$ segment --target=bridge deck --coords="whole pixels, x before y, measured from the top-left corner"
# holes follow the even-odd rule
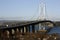
[[[9,28],[19,27],[23,26],[36,24],[44,22],[50,22],[54,24],[52,21],[48,20],[43,20],[45,21],[21,21],[23,22],[19,21],[15,21],[11,22],[12,21],[6,22],[0,22],[0,29],[4,29]],[[7,25],[8,25],[8,26],[7,27]]]

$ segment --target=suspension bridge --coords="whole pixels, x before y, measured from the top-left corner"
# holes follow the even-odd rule
[[[51,20],[48,20],[45,18],[46,10],[45,8],[46,8],[46,4],[45,4],[44,0],[41,1],[41,3],[40,3],[41,5],[39,5],[39,13],[40,13],[40,16],[38,16],[38,18],[36,20],[33,20],[33,21],[13,21],[12,22],[11,21],[9,22],[9,21],[2,22],[0,23],[0,38],[1,40],[26,40],[23,38],[21,37],[21,35],[24,35],[28,33],[37,33],[38,32],[40,33],[40,32],[46,33],[47,31],[45,28],[47,25],[49,28],[51,28],[55,26],[55,23],[52,21]],[[38,38],[38,40],[40,40],[41,39],[35,36],[36,38]],[[5,18],[1,18],[1,19],[5,19]],[[7,18],[8,20],[9,18]],[[31,36],[34,37],[34,36]],[[33,18],[33,17],[32,17]],[[13,18],[12,18],[13,19]],[[15,18],[14,18],[15,19]],[[50,29],[49,29],[50,30]],[[39,35],[40,35],[40,34]],[[25,36],[26,37],[26,36]],[[28,38],[28,37],[27,37]],[[28,39],[27,39],[28,40]],[[32,40],[33,40],[33,39]],[[41,40],[42,40],[42,39]]]

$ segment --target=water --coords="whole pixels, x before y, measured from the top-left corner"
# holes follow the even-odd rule
[[[54,34],[55,33],[60,34],[60,27],[56,26],[52,28],[51,29],[47,34]],[[36,24],[35,29],[36,32],[42,29],[40,25],[40,29],[38,25],[37,26]],[[32,32],[32,26],[30,26],[30,32]],[[49,29],[49,27],[45,27],[45,30],[49,31],[46,29]]]
[[[56,26],[57,27],[53,27],[50,31],[50,32],[47,33],[49,34],[54,34],[55,33],[60,34],[60,27]]]

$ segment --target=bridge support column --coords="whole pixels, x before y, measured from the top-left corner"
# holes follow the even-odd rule
[[[33,24],[32,27],[32,32],[35,32],[35,28]]]
[[[7,36],[9,39],[9,31],[7,29]]]
[[[30,33],[32,33],[32,25],[30,25]]]
[[[21,28],[18,28],[18,31],[21,32]]]
[[[26,25],[26,34],[28,31],[28,27]]]
[[[21,34],[23,31],[21,27],[21,29]]]
[[[15,29],[11,29],[11,33],[12,35],[15,34]]]
[[[28,31],[29,33],[30,31],[30,25],[27,27]]]
[[[14,33],[15,35],[15,29],[9,29],[10,39],[10,40],[14,40],[15,36]]]
[[[24,34],[24,28],[23,26],[22,31]]]
[[[16,28],[15,31],[15,39],[13,40],[18,40],[20,36],[20,33],[19,28]]]
[[[26,33],[26,27],[24,25],[24,33]]]
[[[26,31],[27,33],[30,32],[30,26],[26,26]]]
[[[19,32],[19,30],[20,29],[16,28],[16,32]]]
[[[21,28],[21,33],[24,33],[24,27]]]
[[[4,34],[2,36],[2,40],[9,40],[9,31],[8,30],[4,30],[2,34]]]
[[[39,22],[39,32],[41,29],[41,24]]]

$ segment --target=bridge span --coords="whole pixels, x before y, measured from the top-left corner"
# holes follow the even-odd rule
[[[40,21],[36,20],[37,21],[29,21],[19,22],[15,23],[17,22],[2,22],[4,23],[0,25],[0,29],[8,29],[13,28],[11,29],[16,28],[26,26],[39,24],[40,23],[45,23],[43,24],[49,23],[53,24],[54,27],[55,25],[56,24],[52,21],[48,20],[44,20]]]
[[[26,22],[24,21],[24,22],[5,22],[4,23],[0,25],[0,38],[1,40],[4,39],[5,40],[5,39],[8,40],[8,39],[11,40],[11,37],[12,39],[16,39],[16,38],[19,39],[20,36],[19,35],[23,35],[28,33],[37,33],[40,32],[42,29],[44,33],[48,31],[45,30],[45,26],[49,26],[49,28],[51,27],[54,27],[55,26],[55,23],[53,21],[50,21],[50,20],[37,21],[37,20],[36,21],[26,21]],[[43,25],[43,26],[42,25]],[[49,30],[50,30],[50,29]]]

